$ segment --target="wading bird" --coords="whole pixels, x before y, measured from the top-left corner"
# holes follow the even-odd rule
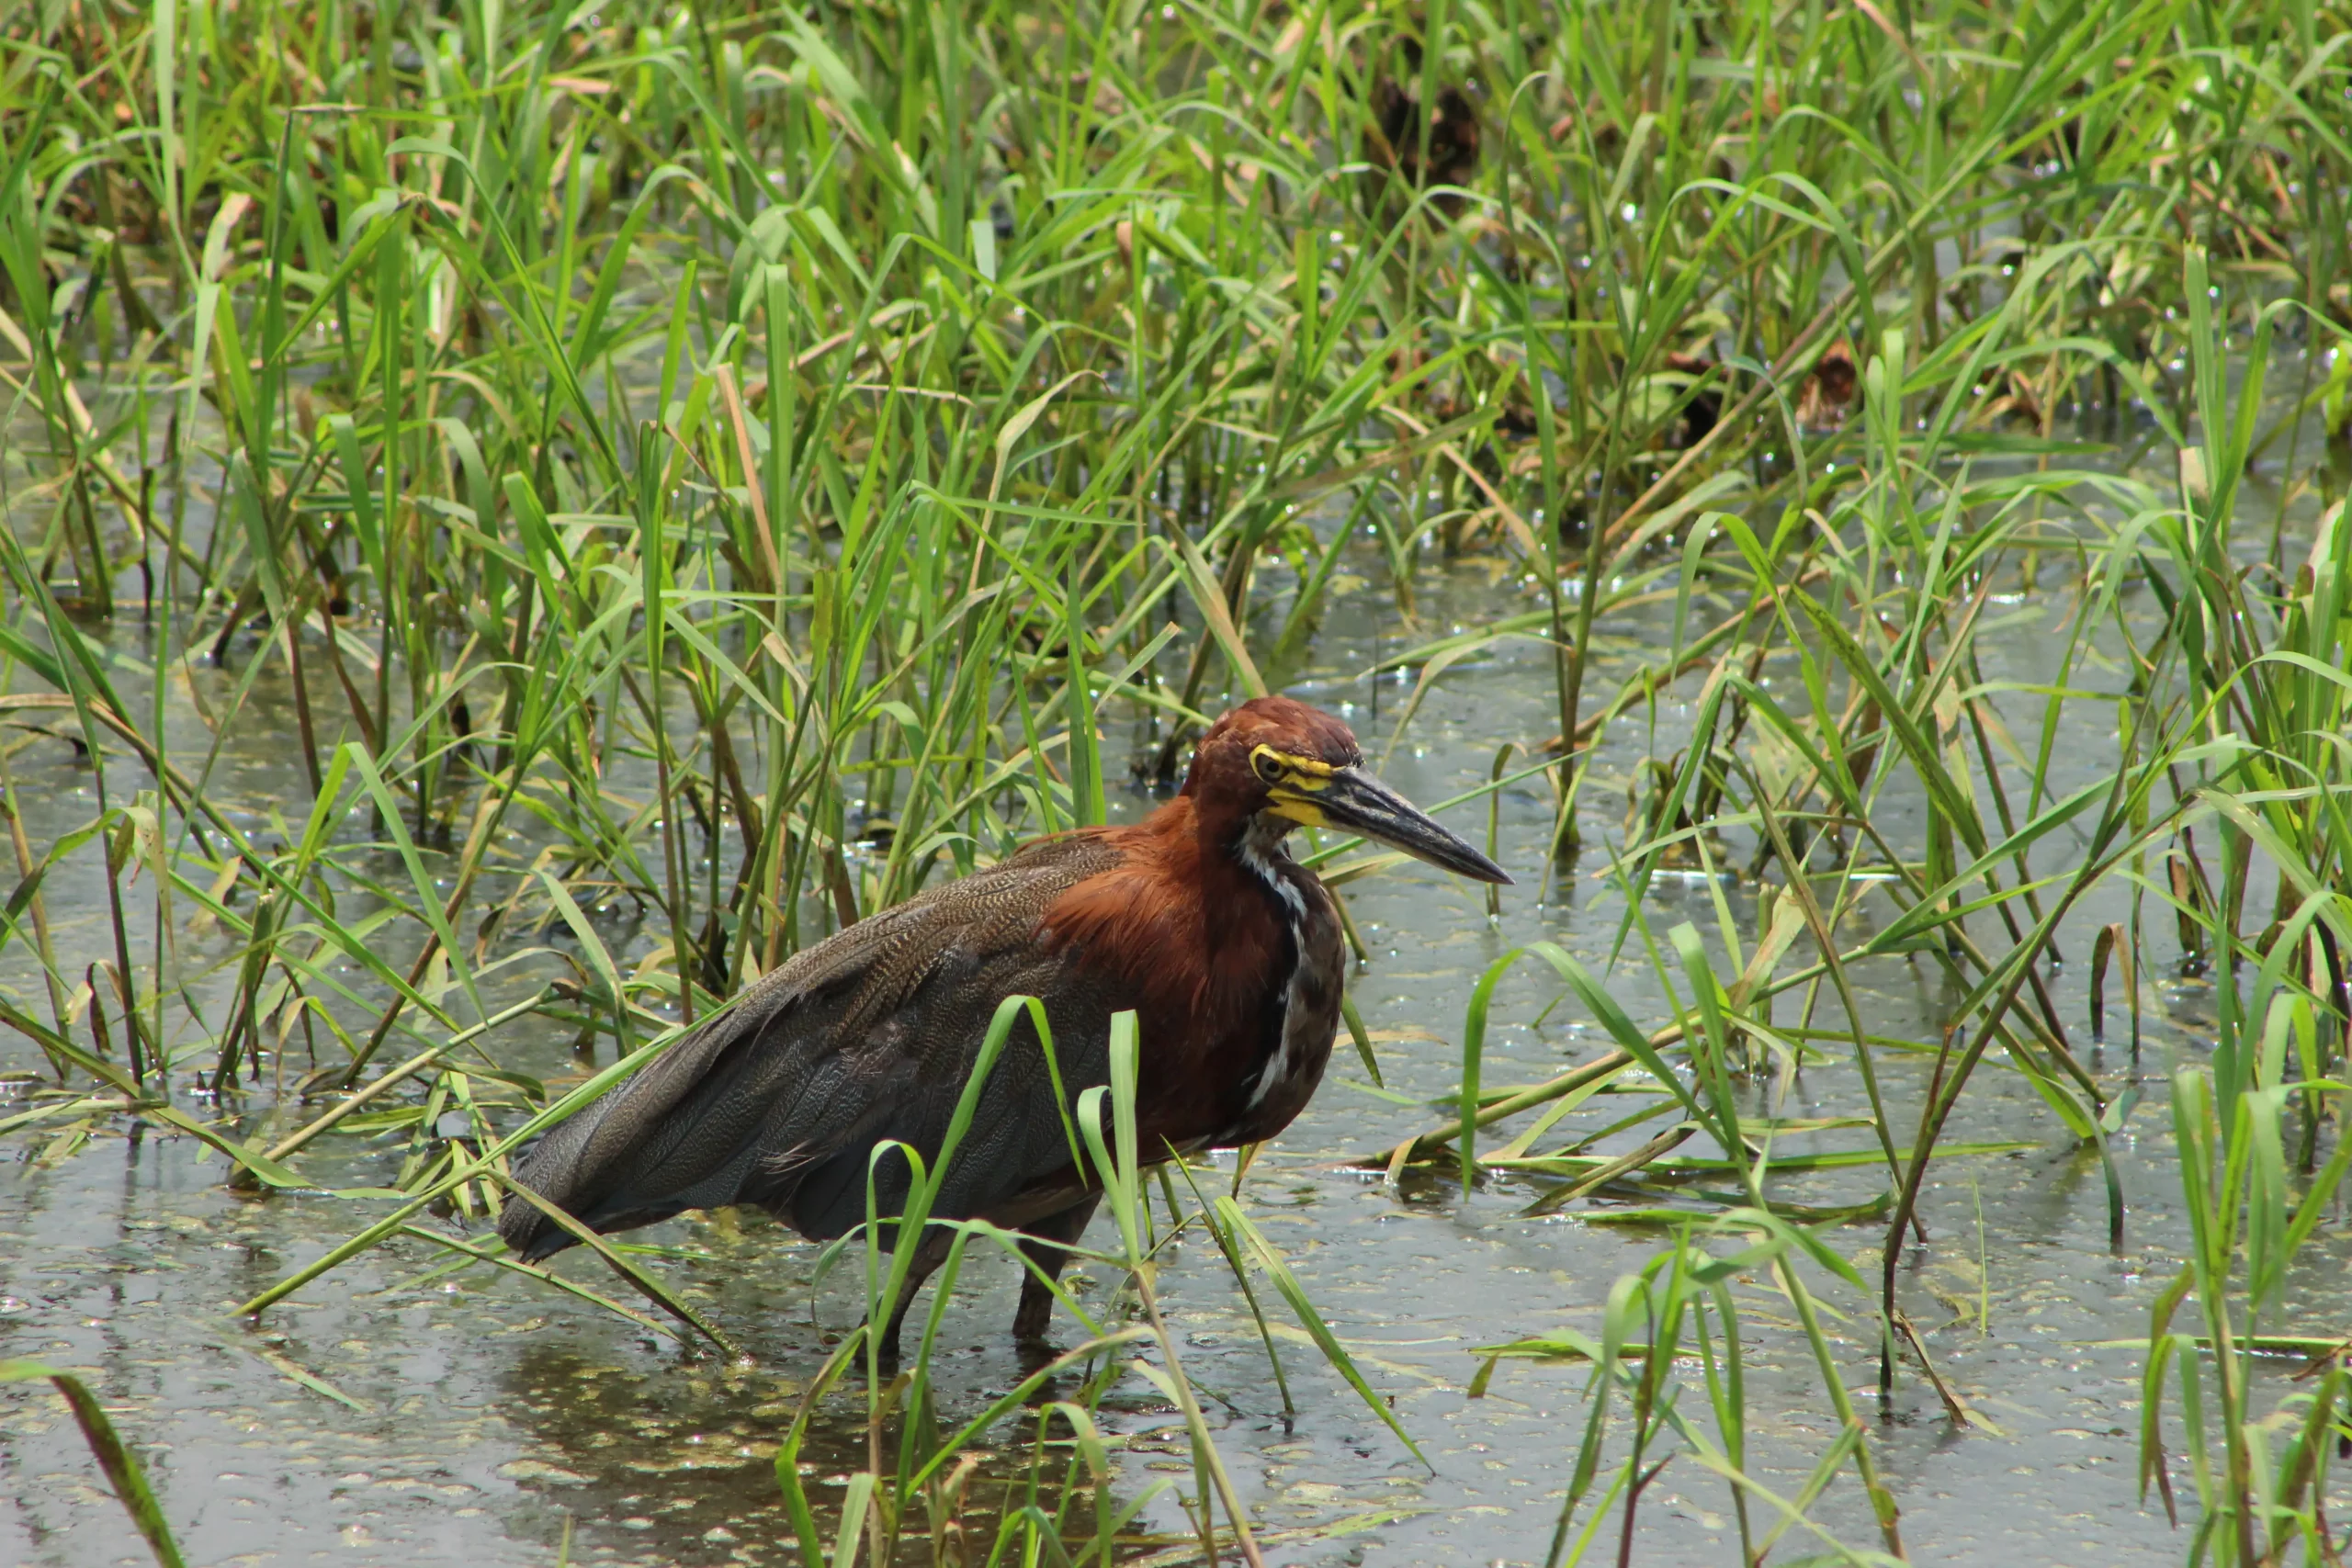
[[[1180,794],[1136,825],[1085,829],[1030,842],[1001,863],[876,914],[800,953],[625,1084],[560,1125],[517,1160],[515,1179],[601,1233],[715,1206],[756,1203],[812,1240],[841,1236],[865,1221],[870,1151],[893,1139],[934,1159],[998,1004],[1013,994],[1043,999],[1067,1101],[1057,1103],[1048,1062],[1024,1015],[984,1084],[976,1117],[936,1194],[934,1219],[981,1218],[1027,1235],[1022,1249],[1047,1277],[1057,1277],[1100,1194],[1072,1161],[1063,1116],[1085,1088],[1107,1083],[1111,1018],[1132,1009],[1139,1020],[1138,1147],[1146,1159],[1263,1141],[1283,1131],[1307,1103],[1325,1069],[1340,1017],[1345,950],[1335,900],[1283,847],[1300,824],[1362,835],[1469,878],[1508,884],[1504,871],[1368,773],[1351,729],[1315,707],[1274,695],[1230,710],[1202,739]],[[507,1243],[534,1260],[572,1246],[572,1237],[528,1204],[510,1201],[500,1224]],[[944,1258],[950,1233],[929,1228],[879,1346],[892,1358],[914,1292]],[[1035,1275],[1025,1279],[1013,1329],[1025,1344],[1043,1338],[1054,1295]],[[911,1176],[904,1158],[883,1158],[873,1174],[884,1216],[900,1212]]]

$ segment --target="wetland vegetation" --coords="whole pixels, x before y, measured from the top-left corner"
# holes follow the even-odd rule
[[[297,1555],[290,1543],[400,1459],[463,1506],[336,1524],[345,1561],[1143,1562],[2339,1562],[2345,1532],[2347,977],[2352,943],[2351,11],[2341,0],[1743,0],[660,5],[642,0],[28,0],[0,18],[0,1539],[29,1562]],[[1041,832],[1139,813],[1227,703],[1274,688],[1343,712],[1374,758],[1519,876],[1490,900],[1341,840],[1300,845],[1350,905],[1359,998],[1312,1121],[1250,1158],[1139,1172],[1123,1079],[1083,1128],[1113,1190],[1045,1369],[967,1349],[1001,1322],[1004,1237],[967,1225],[906,1371],[882,1377],[855,1323],[892,1285],[887,1251],[809,1248],[724,1213],[531,1267],[494,1245],[508,1156],[806,944]]]

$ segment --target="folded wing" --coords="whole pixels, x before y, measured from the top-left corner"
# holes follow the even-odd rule
[[[1114,850],[1083,836],[1039,844],[995,867],[881,912],[797,956],[630,1080],[555,1129],[516,1161],[515,1179],[600,1233],[630,1228],[695,1209],[745,1202],[764,1206],[810,1237],[835,1237],[865,1219],[869,1166],[883,1214],[902,1206],[910,1175],[903,1157],[870,1158],[877,1144],[898,1139],[933,1161],[998,1005],[1009,994],[1046,997],[1057,1064],[1071,1104],[1083,1088],[1106,1081],[1109,1017],[1135,1001],[1114,977],[1086,971],[1077,952],[1047,953],[1035,940],[1040,916],[1060,893],[1116,863]],[[1000,1056],[933,1212],[944,1218],[985,1216],[1017,1224],[1071,1190],[1069,1146],[1045,1055],[1024,1019]],[[536,1259],[573,1245],[570,1235],[528,1204],[511,1201],[499,1227],[511,1247]]]

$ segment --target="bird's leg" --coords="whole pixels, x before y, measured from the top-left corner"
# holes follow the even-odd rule
[[[944,1227],[925,1227],[917,1247],[905,1281],[877,1346],[882,1369],[895,1372],[899,1363],[900,1331],[918,1292],[944,1260],[952,1244],[954,1232]]]
[[[1081,1235],[1095,1211],[1100,1195],[1090,1195],[1072,1206],[1030,1224],[1020,1250],[1046,1276],[1041,1280],[1036,1273],[1025,1273],[1013,1326],[1015,1339],[1026,1345],[1044,1340],[1056,1298],[1046,1280],[1057,1280],[1069,1257],[1068,1247]]]

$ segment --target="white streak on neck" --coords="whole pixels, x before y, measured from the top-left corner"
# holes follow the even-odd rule
[[[1283,843],[1288,826],[1269,829],[1261,818],[1253,816],[1236,848],[1238,861],[1283,901],[1288,911],[1295,940],[1306,913],[1303,897],[1280,867],[1290,861]]]
[[[1254,1111],[1269,1093],[1286,1080],[1294,1067],[1289,1020],[1298,1002],[1296,992],[1304,963],[1306,901],[1283,867],[1290,862],[1283,844],[1288,824],[1269,825],[1262,817],[1253,816],[1237,847],[1238,859],[1278,897],[1286,908],[1294,966],[1284,984],[1284,1021],[1276,1052],[1261,1068],[1246,1108]]]

